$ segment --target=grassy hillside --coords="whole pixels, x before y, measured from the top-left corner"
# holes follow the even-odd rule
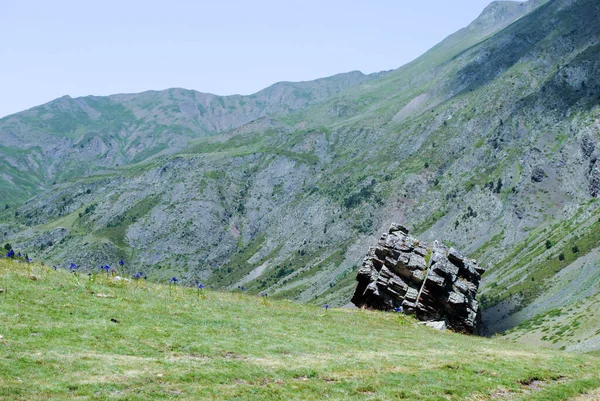
[[[241,293],[229,293],[131,281],[117,281],[100,273],[77,275],[36,264],[16,263],[2,258],[0,265],[0,400],[146,400],[150,399],[305,400],[335,399],[344,400],[464,400],[565,400],[600,386],[600,360],[596,356],[524,347],[498,338],[484,339],[437,331],[418,325],[411,317],[359,310],[329,309],[251,296]]]
[[[249,96],[219,96],[177,88],[160,91],[149,91],[137,94],[122,94],[105,97],[90,96],[78,98],[65,96],[40,106],[0,119],[0,199],[12,205],[20,203],[57,183],[69,182],[74,179],[112,170],[120,166],[146,161],[162,155],[172,154],[186,147],[191,140],[214,135],[271,114],[283,115],[323,101],[339,92],[380,75],[365,76],[357,70],[307,82],[280,82]]]

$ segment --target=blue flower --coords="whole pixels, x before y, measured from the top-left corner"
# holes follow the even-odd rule
[[[56,271],[58,267],[55,265],[54,264],[53,269]]]
[[[124,266],[124,259],[123,261],[122,259],[118,262],[120,266]]]
[[[323,307],[326,309],[324,310],[328,310],[329,308],[329,304],[325,304]]]
[[[202,283],[198,283],[197,286],[198,289],[200,290],[205,288],[205,287]]]
[[[30,263],[32,261],[28,256],[26,259],[26,263]]]
[[[20,258],[22,257],[22,254],[20,252],[16,255]],[[13,253],[14,255],[14,252]]]
[[[143,272],[139,272],[134,275],[134,279],[138,280],[143,277],[144,277],[144,276]]]
[[[175,277],[174,277],[170,279],[169,283],[171,283],[176,284],[178,281],[179,280]]]
[[[71,263],[69,267],[71,273],[74,273],[78,267],[75,263]]]
[[[402,313],[403,312],[403,308],[401,307],[396,307],[395,309],[394,307],[394,312],[398,313]]]
[[[7,258],[14,258],[15,252],[14,254],[14,250],[10,250],[6,255]]]

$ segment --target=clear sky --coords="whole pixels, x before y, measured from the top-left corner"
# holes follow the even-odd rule
[[[354,70],[369,73],[397,68],[417,57],[450,34],[467,25],[476,18],[491,0],[250,0],[172,0],[168,1],[140,0],[67,1],[63,0],[0,0],[0,117],[23,110],[67,94],[71,96],[103,95],[180,87],[224,95],[237,93],[250,94],[279,81],[303,81]]]

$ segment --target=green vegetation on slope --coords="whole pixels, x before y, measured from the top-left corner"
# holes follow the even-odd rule
[[[563,400],[590,389],[600,387],[600,361],[597,357],[516,346],[500,339],[485,339],[435,331],[418,325],[410,317],[359,310],[332,310],[234,293],[226,293],[137,282],[114,281],[101,274],[80,277],[35,264],[16,263],[0,259],[0,314],[3,324],[0,330],[0,395],[9,400],[82,399],[100,400],[197,399],[282,400],[355,399],[456,400],[468,399],[492,400],[502,393],[522,399]]]
[[[551,227],[542,229],[532,232],[528,239],[524,241],[494,267],[497,269],[501,269],[507,272],[519,270],[527,266],[527,270],[523,271],[524,279],[517,283],[503,283],[507,286],[499,286],[493,283],[486,293],[482,295],[481,300],[484,307],[495,304],[516,295],[522,298],[521,307],[526,306],[544,291],[544,287],[540,284],[552,277],[577,259],[588,254],[592,250],[600,246],[600,219],[597,214],[596,204],[594,202],[592,211],[592,219],[586,218],[582,222],[577,220],[578,214],[571,220],[558,223]],[[567,241],[563,240],[571,235]]]
[[[151,196],[144,199],[120,215],[114,217],[106,224],[107,225],[94,234],[99,237],[104,237],[112,241],[116,245],[120,247],[126,247],[125,236],[128,227],[139,219],[144,217],[152,208],[158,204],[159,200],[158,196]]]
[[[538,345],[542,345],[565,350],[568,346],[569,350],[584,351],[596,348],[598,334],[600,334],[600,314],[597,308],[600,297],[600,293],[562,307],[552,309],[520,324],[502,334],[507,338]]]

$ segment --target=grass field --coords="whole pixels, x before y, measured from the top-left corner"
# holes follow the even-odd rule
[[[597,356],[523,347],[498,338],[480,338],[433,330],[419,325],[411,317],[363,310],[328,309],[254,297],[241,293],[227,293],[140,282],[117,282],[101,274],[77,276],[37,264],[16,263],[2,258],[0,267],[0,400],[322,400],[568,400],[600,387],[600,360]]]

